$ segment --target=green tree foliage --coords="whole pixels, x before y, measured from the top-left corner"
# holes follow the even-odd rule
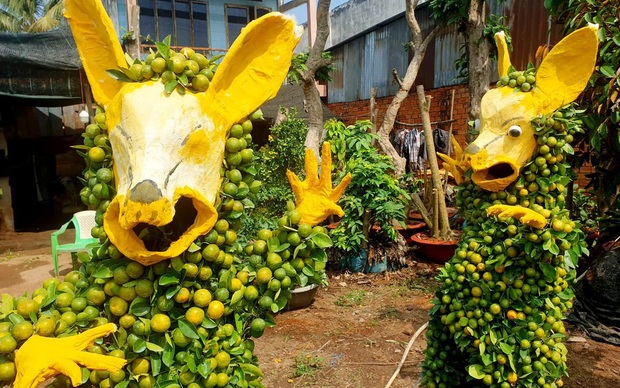
[[[33,33],[51,30],[59,26],[64,6],[64,0],[0,0],[0,32],[26,32]]]
[[[578,144],[575,162],[578,166],[585,162],[589,162],[597,169],[592,175],[590,184],[596,191],[600,211],[617,210],[619,206],[620,182],[620,133],[619,129],[620,123],[619,95],[620,91],[620,30],[618,24],[618,8],[615,2],[595,0],[586,1],[566,0],[546,0],[544,4],[550,12],[565,21],[566,34],[590,23],[599,23],[599,49],[595,71],[579,101],[580,107],[584,109],[583,121],[588,133]]]
[[[429,4],[432,16],[437,22],[443,22],[449,25],[456,24],[460,25],[466,23],[468,19],[468,12],[470,5],[470,0],[431,0]],[[510,32],[508,28],[504,23],[504,18],[491,13],[486,19],[483,36],[489,46],[491,59],[497,60],[497,50],[494,40],[494,36],[496,32],[504,31],[509,48],[512,49]],[[465,44],[460,47],[461,55],[455,62],[458,73],[456,80],[467,80],[469,73],[469,62],[468,58],[467,45]]]
[[[295,55],[292,59],[291,65],[288,76],[291,80],[297,84],[301,83],[303,73],[308,70],[307,64],[309,53],[300,53]],[[328,65],[318,68],[315,74],[315,79],[320,82],[327,82],[331,81],[331,74],[336,67],[330,62]],[[330,60],[334,58],[330,52],[323,52],[321,57],[325,60]]]
[[[406,204],[410,199],[409,194],[402,188],[398,179],[394,174],[395,168],[389,157],[381,153],[373,146],[373,142],[378,136],[370,132],[373,124],[369,121],[359,121],[354,125],[346,126],[341,122],[331,120],[326,123],[326,141],[331,142],[334,159],[333,167],[338,178],[342,178],[349,171],[352,175],[352,180],[339,203],[345,213],[339,225],[333,232],[334,245],[341,250],[351,252],[358,252],[366,246],[368,229],[376,223],[380,226],[382,231],[392,240],[397,240],[397,232],[392,224],[393,219],[404,226]]]
[[[287,169],[298,172],[304,171],[304,157],[305,151],[304,140],[308,131],[308,127],[304,120],[297,118],[297,113],[294,109],[287,115],[287,119],[271,128],[268,144],[261,148],[257,154],[257,178],[263,182],[263,186],[257,197],[258,211],[268,216],[278,217],[286,211],[286,203],[290,200],[295,200],[286,176]]]

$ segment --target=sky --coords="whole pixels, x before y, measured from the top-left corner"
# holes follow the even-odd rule
[[[294,15],[296,19],[298,24],[305,23],[307,20],[307,9],[305,4],[296,8],[286,13]],[[347,2],[349,0],[331,0],[330,9],[332,9]]]

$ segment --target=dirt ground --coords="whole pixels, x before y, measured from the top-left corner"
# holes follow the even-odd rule
[[[266,375],[265,383],[270,387],[384,387],[394,372],[413,333],[426,322],[431,296],[437,285],[434,279],[437,267],[419,262],[397,272],[370,275],[329,272],[329,287],[320,289],[312,305],[308,308],[281,313],[276,317],[277,327],[267,330],[264,336],[256,341],[256,351]],[[50,251],[50,232],[35,233],[0,233],[0,293],[18,294],[36,289],[45,278],[54,275]],[[572,337],[567,345],[569,349],[568,363],[570,376],[565,379],[566,387],[603,388],[620,387],[620,348],[591,340],[574,328],[569,328]],[[413,387],[418,380],[421,372],[422,350],[426,347],[423,334],[413,346],[392,387]],[[70,255],[64,253],[60,258],[61,274],[69,272],[71,265]],[[71,241],[72,235],[63,236],[63,241]]]

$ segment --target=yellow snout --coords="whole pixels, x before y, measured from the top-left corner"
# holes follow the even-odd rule
[[[157,199],[149,203],[139,202],[130,199],[123,195],[117,195],[109,206],[104,219],[104,227],[107,235],[112,243],[127,257],[144,265],[150,265],[182,254],[195,239],[211,230],[217,219],[217,212],[214,206],[210,203],[196,191],[188,188],[184,188],[176,191],[172,202],[164,198]]]
[[[470,157],[470,162],[473,172],[472,179],[476,185],[488,191],[496,192],[504,189],[518,178],[520,167],[516,161],[504,155],[501,155],[490,158],[486,150],[482,150]]]

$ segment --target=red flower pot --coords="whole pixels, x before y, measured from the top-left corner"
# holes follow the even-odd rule
[[[412,242],[419,247],[422,254],[427,259],[437,263],[444,263],[450,260],[454,254],[459,240],[457,239],[447,241],[439,240],[430,237],[425,233],[416,233],[411,238]]]

